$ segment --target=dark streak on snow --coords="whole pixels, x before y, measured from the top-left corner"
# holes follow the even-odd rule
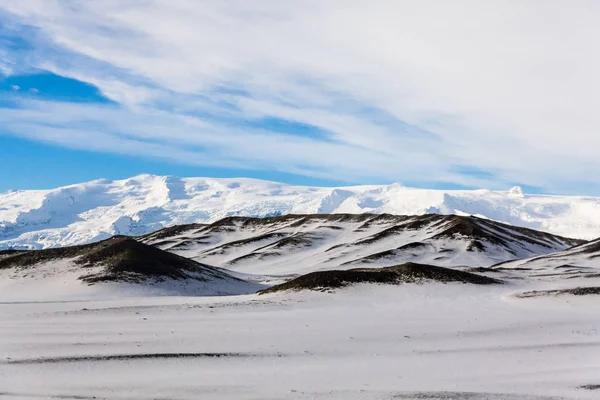
[[[578,296],[593,295],[600,295],[600,287],[577,287],[575,288],[562,289],[552,290],[537,290],[520,293],[515,295],[516,297],[521,298],[527,298],[547,296],[570,295]]]
[[[414,392],[395,395],[392,399],[419,400],[565,400],[561,397],[553,397],[530,395],[509,394],[499,393],[464,392]]]
[[[140,353],[138,354],[119,354],[97,355],[90,355],[63,357],[49,357],[25,359],[6,360],[3,364],[41,364],[62,363],[85,362],[108,361],[122,361],[146,359],[179,359],[202,358],[232,358],[255,357],[259,355],[244,353]]]
[[[96,400],[106,399],[105,397],[89,396],[75,395],[51,394],[46,394],[20,393],[14,392],[0,392],[0,398],[5,397],[3,396],[12,397],[38,398],[47,399],[66,399],[81,400],[85,400],[98,399]]]
[[[591,390],[589,391],[596,390],[600,390],[600,384],[588,384],[586,385],[582,385],[578,387],[578,389]]]

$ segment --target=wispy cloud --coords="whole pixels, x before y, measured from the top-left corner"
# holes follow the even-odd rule
[[[31,0],[0,5],[5,14],[21,30],[29,31],[30,49],[3,47],[12,68],[38,68],[93,84],[118,106],[22,101],[15,108],[0,110],[0,118],[12,134],[100,151],[128,152],[151,157],[164,157],[193,164],[268,169],[355,181],[372,178],[416,182],[444,182],[497,188],[516,181],[558,192],[575,182],[596,182],[589,174],[600,167],[596,150],[600,144],[598,105],[600,55],[595,42],[600,7],[595,3],[534,2],[340,1],[268,1],[258,2],[144,1],[107,0],[100,2]],[[269,118],[313,127],[322,134],[303,137],[290,132],[269,130]]]

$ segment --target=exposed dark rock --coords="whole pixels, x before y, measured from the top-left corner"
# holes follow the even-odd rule
[[[217,269],[139,242],[132,238],[121,236],[116,236],[104,241],[86,245],[21,252],[0,259],[0,269],[13,268],[33,268],[41,263],[73,258],[73,264],[81,267],[83,275],[79,278],[85,282],[92,283],[106,281],[119,281],[138,282],[148,279],[158,280],[171,279],[192,279],[202,281],[212,278],[238,280]],[[85,274],[90,267],[103,267],[99,272]]]
[[[171,237],[179,235],[185,232],[192,231],[197,231],[207,226],[206,224],[192,223],[194,224],[189,224],[177,225],[169,227],[164,228],[146,235],[140,236],[139,239],[144,240],[157,240]]]
[[[336,270],[315,272],[304,275],[282,284],[258,292],[262,294],[290,290],[296,291],[303,290],[324,290],[340,288],[354,284],[363,283],[372,283],[397,285],[405,283],[414,283],[423,281],[450,282],[458,282],[483,285],[503,283],[499,280],[462,271],[428,265],[412,263],[407,263],[397,266],[382,268],[361,268],[346,270]]]

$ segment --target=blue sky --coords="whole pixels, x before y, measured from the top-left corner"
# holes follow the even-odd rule
[[[600,66],[600,55],[592,39],[598,32],[593,16],[600,16],[600,9],[590,3],[586,9],[565,8],[558,2],[548,2],[544,19],[539,19],[535,3],[510,4],[495,1],[482,8],[437,4],[433,14],[431,6],[380,0],[376,4],[308,1],[302,5],[268,0],[259,4],[220,5],[209,2],[180,3],[154,0],[135,5],[114,0],[94,2],[28,0],[0,6],[0,191],[53,187],[100,178],[119,179],[142,173],[183,176],[250,177],[307,185],[373,184],[394,183],[427,188],[484,188],[504,190],[518,184],[530,193],[570,193],[600,195],[598,148],[600,121],[597,111],[600,83],[592,78]]]
[[[102,178],[121,179],[144,173],[160,175],[225,177],[238,177],[243,176],[302,185],[335,186],[360,183],[377,184],[393,183],[389,179],[347,180],[325,178],[286,173],[275,169],[265,170],[254,170],[235,168],[223,168],[188,165],[184,162],[166,162],[156,157],[130,156],[103,152],[74,149],[67,146],[59,146],[39,140],[33,140],[15,135],[9,130],[4,130],[0,136],[0,148],[7,151],[2,154],[4,162],[0,166],[0,174],[3,178],[0,185],[0,191],[27,189],[45,189]],[[41,70],[33,70],[23,75],[3,76],[0,82],[0,97],[3,101],[3,108],[11,109],[20,100],[28,100],[58,102],[68,105],[73,103],[110,105],[120,108],[119,104],[104,96],[98,88],[88,83]],[[259,120],[238,121],[234,123],[244,128],[261,129],[293,136],[317,138],[321,141],[327,141],[327,132],[310,125],[278,118],[263,118]],[[428,186],[432,188],[449,189],[468,188],[468,186],[445,182],[430,182]],[[489,175],[476,170],[467,170],[457,167],[456,172],[472,176]],[[420,182],[412,182],[408,180],[409,184],[419,186]]]
[[[31,140],[12,135],[10,131],[5,131],[0,134],[0,147],[3,161],[0,165],[0,191],[24,189],[47,189],[101,178],[122,179],[145,173],[160,175],[189,176],[228,177],[247,176],[302,185],[343,185],[344,181],[296,175],[274,170],[252,171],[240,169],[191,166],[184,163],[167,162],[151,157],[119,155],[106,152],[87,151],[54,145],[37,140]],[[4,101],[4,107],[11,108],[14,100],[22,98],[68,103],[115,104],[92,85],[73,79],[64,77],[43,71],[37,71],[26,75],[4,76],[0,84],[0,96]],[[314,134],[314,128],[307,126],[274,119],[266,121],[260,125],[275,130],[291,130],[292,134],[309,136]],[[257,123],[248,122],[249,126]]]

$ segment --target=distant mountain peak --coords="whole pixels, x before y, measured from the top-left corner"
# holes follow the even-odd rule
[[[508,195],[512,197],[524,197],[524,193],[521,187],[519,186],[514,186],[508,191]]]

